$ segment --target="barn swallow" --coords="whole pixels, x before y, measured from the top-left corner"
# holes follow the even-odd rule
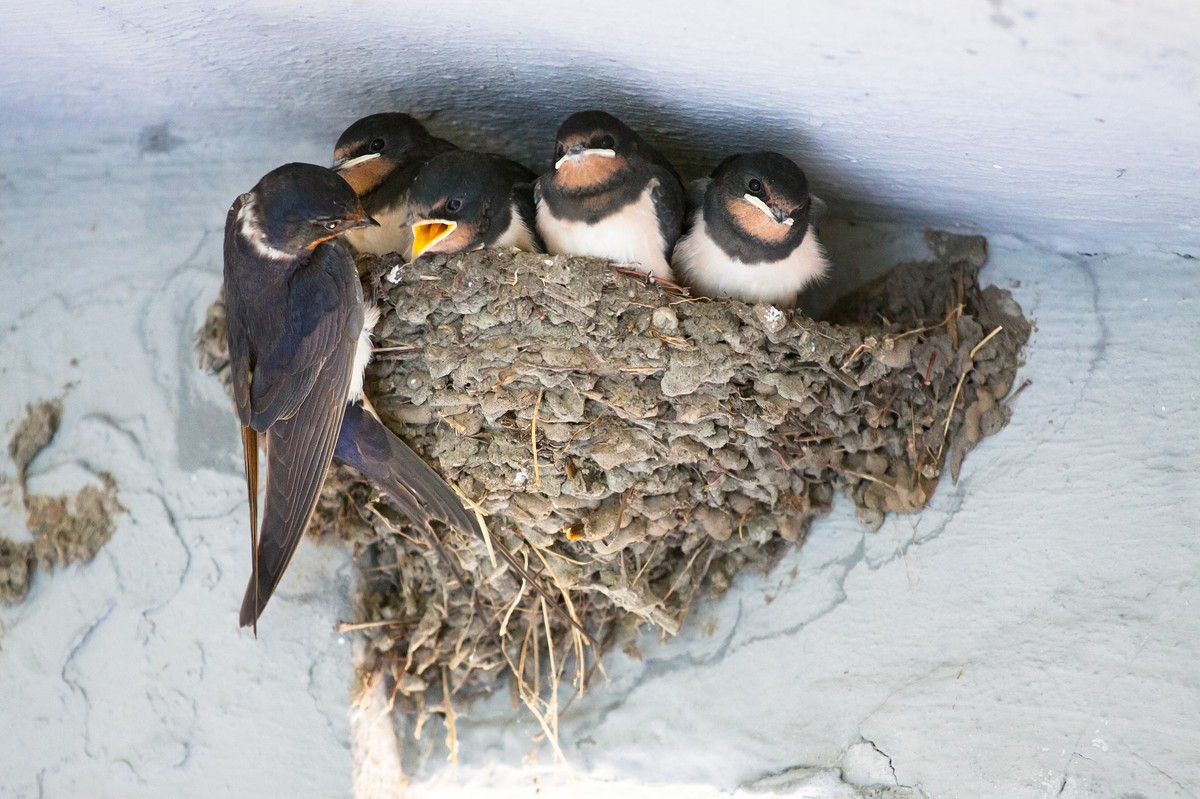
[[[436,155],[456,149],[451,142],[432,136],[414,117],[401,113],[382,113],[365,117],[355,122],[342,133],[335,146],[333,167],[351,186],[362,201],[365,211],[380,222],[380,227],[353,231],[347,235],[347,240],[357,251],[379,255],[395,252],[407,257],[412,243],[411,231],[408,222],[407,194],[414,178],[423,164]]]
[[[824,275],[829,267],[813,226],[813,201],[805,173],[792,161],[777,153],[763,151],[732,156],[717,166],[710,178],[690,186],[693,206],[690,230],[679,240],[674,253],[674,266],[682,282],[701,294],[712,297],[730,297],[752,303],[763,302],[791,309],[800,291]]]
[[[365,318],[360,284],[353,260],[337,236],[375,224],[346,182],[332,171],[315,165],[292,163],[266,174],[251,191],[237,198],[227,216],[224,249],[224,271],[231,373],[242,437],[251,515],[253,570],[241,609],[241,626],[255,623],[287,566],[312,513],[334,451],[355,373],[355,362]],[[258,437],[263,436],[268,458],[261,541],[258,535]]]
[[[420,169],[409,192],[413,260],[425,252],[450,254],[484,248],[516,247],[527,252],[542,252],[541,240],[535,232],[533,193],[534,173],[523,166],[502,156],[462,150],[455,150],[434,157]]]
[[[353,259],[337,238],[346,232],[375,225],[345,181],[327,168],[291,163],[266,175],[253,190],[236,200],[227,217],[225,247],[225,284],[231,371],[242,434],[251,516],[253,571],[241,608],[240,625],[255,624],[293,555],[314,508],[332,458],[356,468],[392,497],[406,514],[433,536],[430,520],[435,518],[464,530],[481,534],[478,522],[444,481],[369,411],[363,392],[363,373],[371,355],[370,333],[379,315],[375,308],[365,308]],[[264,436],[268,460],[261,537],[258,528],[258,436]]]
[[[535,189],[537,228],[549,252],[601,257],[620,263],[640,265],[641,270],[666,281],[672,277],[669,261],[684,218],[684,190],[678,174],[668,161],[638,134],[612,115],[599,110],[574,113],[558,129],[553,169],[538,179]]]
[[[253,569],[240,611],[240,626],[255,625],[287,566],[314,509],[331,459],[354,467],[389,496],[425,533],[464,587],[467,582],[433,533],[432,519],[483,536],[479,523],[445,481],[378,419],[363,393],[363,374],[372,354],[371,335],[379,311],[365,307],[353,258],[337,238],[349,231],[379,224],[366,214],[350,186],[333,172],[320,166],[292,163],[266,174],[251,191],[238,197],[227,215],[224,250],[227,332],[235,403],[241,427],[251,519]],[[497,547],[512,568],[570,622],[583,629],[506,548]],[[268,459],[261,534],[258,515],[258,437],[263,436]]]

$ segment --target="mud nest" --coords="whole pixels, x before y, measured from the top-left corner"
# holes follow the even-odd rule
[[[385,312],[376,330],[377,358],[368,371],[368,393],[384,420],[485,512],[491,541],[509,548],[569,605],[604,648],[617,630],[646,622],[674,634],[700,591],[722,592],[740,571],[769,568],[843,492],[868,527],[878,528],[887,512],[915,512],[926,504],[946,466],[956,475],[963,458],[979,439],[1003,427],[1028,324],[1008,291],[978,286],[977,273],[987,258],[985,239],[928,233],[933,260],[906,264],[842,301],[826,323],[764,305],[692,299],[633,278],[596,259],[488,251],[403,265],[397,257],[359,259],[365,291]],[[366,640],[366,666],[391,670],[399,700],[414,710],[487,689],[509,670],[527,704],[571,662],[584,674],[584,647],[501,560],[495,566],[485,542],[448,530],[441,536],[473,584],[464,592],[399,514],[348,469],[332,469],[311,530],[351,540],[360,554],[364,586],[355,625]],[[227,381],[222,310],[217,303],[199,334],[202,361]]]

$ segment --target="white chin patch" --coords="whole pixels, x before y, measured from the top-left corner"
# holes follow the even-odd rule
[[[609,149],[590,149],[574,154],[566,154],[556,161],[554,168],[556,172],[562,165],[570,161],[580,161],[589,156],[594,156],[608,158],[615,158],[616,154],[615,150]]]

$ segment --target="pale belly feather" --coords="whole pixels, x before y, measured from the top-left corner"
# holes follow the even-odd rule
[[[707,234],[705,222],[700,218],[689,233],[677,243],[674,255],[674,264],[682,280],[702,294],[713,297],[731,297],[752,303],[764,302],[790,308],[800,291],[825,275],[828,269],[828,262],[814,230],[810,228],[800,246],[788,257],[776,262],[749,264],[731,259]]]
[[[537,226],[549,253],[581,255],[606,258],[617,263],[637,265],[650,274],[666,280],[672,280],[671,270],[664,255],[664,245],[651,193],[656,184],[652,182],[638,199],[593,226],[582,221],[564,220],[553,216],[543,200],[539,202],[537,212]]]

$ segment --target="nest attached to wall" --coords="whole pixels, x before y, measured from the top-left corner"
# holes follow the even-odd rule
[[[930,232],[932,260],[906,264],[842,301],[827,323],[762,305],[690,298],[629,276],[596,259],[491,250],[403,265],[396,256],[359,258],[367,296],[374,296],[385,314],[376,331],[377,358],[368,370],[367,393],[386,422],[485,513],[491,542],[508,547],[564,599],[604,648],[617,630],[648,622],[673,635],[700,591],[722,592],[740,571],[767,569],[829,509],[836,493],[848,495],[865,525],[876,529],[888,512],[916,512],[927,503],[946,465],[956,477],[963,458],[981,437],[1003,428],[1028,323],[1008,291],[978,285],[977,274],[986,259],[985,239]],[[489,689],[507,670],[515,674],[514,690],[535,712],[546,685],[552,694],[569,661],[582,681],[588,659],[581,639],[479,541],[453,530],[441,536],[473,584],[464,591],[397,512],[348,468],[332,469],[311,529],[352,541],[359,553],[364,578],[359,620],[344,626],[366,636],[366,667],[390,669],[403,707],[452,713],[450,698]],[[198,336],[202,362],[228,382],[222,310],[218,302]]]

